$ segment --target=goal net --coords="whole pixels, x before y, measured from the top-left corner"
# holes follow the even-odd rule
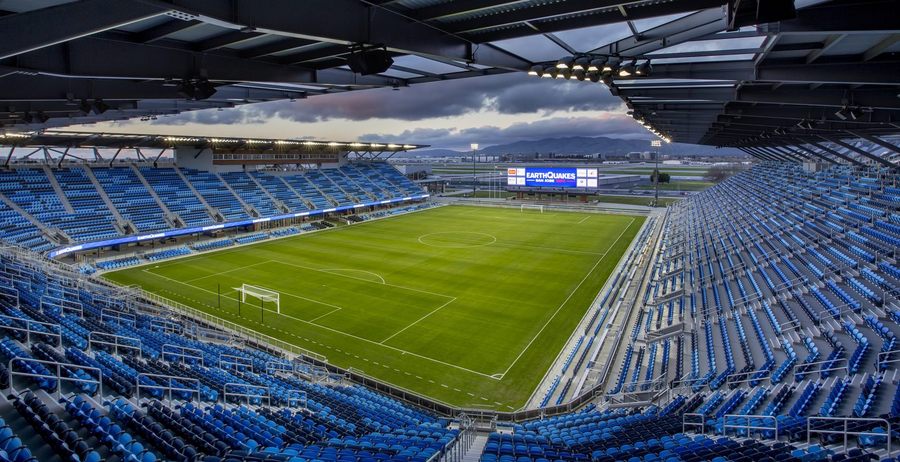
[[[543,213],[544,209],[544,205],[528,204],[521,204],[520,207],[520,212],[529,211],[538,211],[539,213]]]
[[[251,285],[245,283],[240,287],[234,289],[241,293],[241,299],[242,303],[247,303],[247,296],[251,297],[261,301],[264,303],[274,303],[276,307],[276,312],[280,314],[280,295],[277,291],[258,286]]]

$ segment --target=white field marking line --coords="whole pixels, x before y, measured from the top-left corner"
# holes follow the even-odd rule
[[[331,273],[336,275],[341,276],[340,272],[344,272],[349,271],[369,274],[378,278],[381,282],[381,284],[387,284],[384,278],[378,274],[370,271],[348,268],[326,268],[319,271]],[[363,278],[357,278],[362,279]]]
[[[267,261],[260,262],[253,264],[246,265],[236,268],[212,274],[191,279],[184,281],[187,282],[192,282],[204,279],[221,275],[236,271],[240,271],[241,270],[271,262],[271,260],[265,260]]]
[[[590,215],[589,215],[587,216],[586,216],[577,223],[577,224],[581,224],[585,222],[589,217],[590,219]]]
[[[541,334],[558,313],[571,298],[574,294],[593,272],[599,264],[618,241],[630,227],[636,219],[632,218],[629,223],[620,234],[607,249],[607,252],[602,255],[575,288],[569,294],[556,310],[536,334],[502,374],[501,378],[506,375],[530,347],[533,343]]]
[[[451,303],[456,300],[455,296],[454,298],[441,305],[430,312],[424,315],[410,324],[378,343],[383,344],[391,339],[397,335],[405,331],[411,327],[435,313],[445,307]]]
[[[497,242],[497,237],[489,233],[465,231],[443,231],[439,232],[428,233],[418,236],[417,241],[424,245],[437,248],[447,248],[452,249],[469,248],[489,246]],[[449,246],[431,244],[423,241],[422,239],[430,236],[439,235],[444,235],[447,234],[471,234],[485,236],[492,238],[492,241],[484,243],[476,244],[449,245]]]
[[[430,361],[477,375],[495,380],[501,380],[494,376],[476,371],[460,366],[398,348],[393,346],[380,344],[377,342],[309,321],[294,317],[280,312],[278,315],[285,317],[326,330],[349,337],[396,351]],[[164,276],[147,270],[142,270],[150,274],[168,280],[175,283],[185,285],[194,289],[214,294],[215,292]],[[225,297],[237,301],[238,299],[231,297]],[[273,326],[266,326],[271,328]]]
[[[311,323],[316,321],[342,309],[343,308],[338,307],[321,315],[314,318],[310,320]]]
[[[304,269],[320,272],[370,283],[377,284],[371,280],[344,274],[335,273],[330,271],[302,265],[298,264],[285,262],[280,260],[270,260],[273,262]],[[389,283],[384,283],[383,285],[416,292],[442,297],[449,299],[455,299],[456,297],[448,295],[407,287]]]
[[[279,293],[287,296],[296,298],[308,301],[314,303],[326,306],[333,308],[342,309],[340,306],[321,301],[308,298],[282,291],[278,291]],[[189,283],[190,281],[175,281],[187,285],[190,287],[206,291],[212,293],[217,293],[210,290],[203,289]],[[148,269],[141,270],[142,271],[159,276],[172,281],[176,280],[153,272]]]

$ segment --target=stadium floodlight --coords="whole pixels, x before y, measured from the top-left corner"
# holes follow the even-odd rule
[[[414,145],[406,144],[402,146],[404,147],[402,148],[407,149],[413,149],[417,146]]]
[[[555,78],[558,72],[558,70],[554,67],[547,67],[541,77],[542,78]]]
[[[633,59],[632,61],[628,63],[621,67],[618,73],[619,77],[626,77],[630,76],[635,73],[636,60]]]
[[[577,71],[573,71],[570,77],[570,80],[576,80],[583,81],[585,77],[585,72],[582,70],[575,70]]]
[[[560,70],[557,74],[555,78],[558,79],[568,79],[571,74],[570,71],[566,70]]]
[[[535,76],[539,76],[540,78],[544,72],[544,66],[538,64],[531,67],[529,71],[528,70],[528,75]]]
[[[652,66],[649,59],[638,66],[635,71],[636,75],[645,76],[649,75],[652,71]]]
[[[608,58],[604,56],[605,57],[594,58],[596,59],[591,60],[587,69],[588,72],[598,72],[604,67],[608,60]]]
[[[401,147],[400,145],[394,144],[389,144],[386,146],[390,149],[397,149]]]
[[[575,60],[572,70],[575,71],[581,70],[582,71],[586,69],[590,62],[590,58],[586,57],[580,57]]]
[[[562,58],[557,62],[556,67],[559,69],[571,69],[574,64],[574,57],[570,56]]]

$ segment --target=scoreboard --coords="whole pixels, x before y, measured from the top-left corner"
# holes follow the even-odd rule
[[[533,188],[598,189],[598,169],[592,168],[518,167],[520,168],[508,168],[507,175],[507,186],[512,186],[526,188]]]

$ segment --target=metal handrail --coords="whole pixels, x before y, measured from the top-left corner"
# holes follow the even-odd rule
[[[779,423],[776,416],[764,415],[751,415],[725,414],[723,421],[723,435],[727,435],[728,429],[730,428],[747,430],[747,435],[749,438],[751,430],[774,430],[774,439],[778,441],[779,435]],[[752,419],[770,420],[775,423],[773,427],[754,425]],[[746,424],[733,424],[729,423],[729,418],[740,419],[746,419]]]
[[[701,427],[701,434],[705,434],[705,430],[706,424],[704,415],[699,413],[684,413],[682,419],[682,433],[685,433],[687,427]],[[689,422],[687,417],[697,417],[701,418],[699,422]]]
[[[88,351],[96,344],[109,346],[113,347],[114,353],[119,355],[119,349],[136,350],[138,356],[142,356],[142,341],[140,338],[125,336],[97,331],[91,331],[88,336]],[[106,337],[111,337],[113,341],[107,341],[96,339],[95,336]],[[120,339],[125,339],[134,342],[136,344],[128,344],[119,342]]]
[[[228,404],[228,397],[246,398],[248,404],[251,404],[251,399],[256,398],[265,399],[268,405],[271,405],[271,391],[270,387],[266,386],[241,383],[236,383],[230,382],[223,385],[223,401]],[[229,386],[233,387],[242,387],[249,391],[244,393],[238,392],[228,392]],[[261,390],[265,393],[256,394],[251,392],[254,390]]]
[[[254,371],[253,364],[252,360],[243,357],[221,353],[219,357],[217,365],[220,368],[224,369],[229,368],[233,366],[245,367],[249,368],[252,373]]]
[[[4,325],[0,324],[0,330],[5,329],[21,332],[25,332],[28,343],[32,343],[32,334],[58,338],[58,344],[62,345],[61,327],[59,324],[47,323],[26,318],[4,315],[0,314],[0,319],[3,319],[22,322],[25,323],[25,328],[12,325]],[[43,332],[32,328],[31,325],[38,325],[46,328],[48,327],[56,330],[56,332]]]
[[[270,360],[265,362],[266,373],[270,375],[274,373],[281,372],[285,372],[294,373],[294,365],[287,361],[274,361]]]
[[[43,296],[40,301],[39,311],[44,314],[45,310],[45,304],[54,307],[58,307],[63,315],[68,311],[77,313],[79,318],[84,318],[84,310],[82,304],[78,302],[67,301],[67,300],[49,296]],[[54,301],[59,301],[59,303],[51,303]],[[50,298],[50,302],[46,300]]]
[[[188,392],[197,395],[197,400],[200,401],[200,382],[197,378],[148,373],[139,373],[136,377],[136,389],[135,397],[141,398],[141,389],[156,390],[164,390],[168,395],[168,400],[172,400],[173,392]],[[156,381],[155,379],[166,379],[169,385],[153,385],[141,384],[141,376]],[[172,385],[175,380],[182,382],[193,383],[197,385],[197,389],[180,387]]]
[[[101,311],[101,321],[107,322],[107,319],[111,319],[115,321],[117,325],[122,325],[123,321],[130,323],[131,327],[136,327],[137,323],[137,319],[135,314],[110,308],[103,308]]]
[[[160,354],[160,358],[166,361],[170,361],[167,356],[180,358],[179,362],[183,364],[187,364],[187,359],[198,359],[201,366],[205,366],[203,356],[203,352],[199,349],[187,347],[180,345],[168,343],[161,346]]]
[[[844,450],[846,451],[848,447],[848,440],[850,435],[861,436],[868,436],[885,437],[887,441],[887,457],[890,457],[892,453],[892,438],[890,421],[880,418],[846,417],[825,417],[816,416],[807,418],[807,444],[809,445],[811,441],[811,436],[813,433],[824,434],[842,434],[844,437]],[[849,431],[849,424],[851,421],[858,422],[874,422],[884,423],[886,427],[886,433],[876,433],[872,431]],[[812,421],[838,421],[843,422],[843,430],[814,429],[812,426]]]
[[[22,377],[56,379],[56,390],[57,398],[61,398],[61,386],[62,382],[88,383],[94,383],[98,385],[98,392],[102,397],[103,393],[103,375],[101,370],[97,368],[70,363],[57,362],[17,356],[9,360],[8,365],[8,375],[10,388],[14,393],[18,393],[13,379],[17,376]],[[14,370],[14,364],[21,364],[27,362],[39,363],[45,365],[51,365],[55,367],[56,375],[37,374],[28,372],[18,372]],[[97,379],[88,379],[67,377],[62,375],[62,367],[67,367],[97,372]]]

